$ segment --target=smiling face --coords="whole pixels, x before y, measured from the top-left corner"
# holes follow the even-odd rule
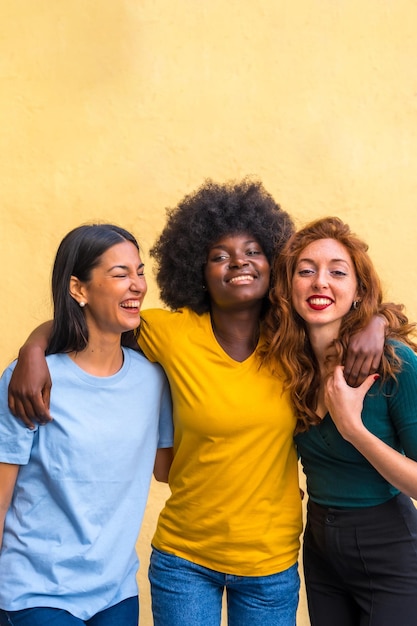
[[[245,308],[249,305],[255,303],[260,305],[268,291],[270,278],[270,265],[259,243],[249,233],[242,233],[222,237],[211,246],[208,253],[204,274],[207,289],[213,305],[222,309]]]
[[[91,272],[90,280],[81,282],[73,276],[71,286],[72,294],[78,302],[83,301],[85,304],[84,311],[89,333],[104,333],[117,335],[123,332],[135,329],[140,323],[140,309],[147,290],[146,281],[144,275],[144,267],[136,247],[130,241],[124,241],[109,248],[100,258],[99,263]]]
[[[306,246],[300,254],[297,261],[292,281],[292,302],[296,311],[305,321],[308,328],[327,326],[331,330],[335,338],[338,334],[342,319],[350,310],[353,302],[357,297],[357,289],[358,285],[354,265],[346,247],[334,239],[319,239]]]

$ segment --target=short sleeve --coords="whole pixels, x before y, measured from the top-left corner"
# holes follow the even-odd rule
[[[159,427],[158,448],[167,448],[173,446],[173,429],[172,404],[171,395],[168,382],[164,373],[164,384],[161,398],[161,402],[159,422]]]
[[[22,465],[26,465],[29,460],[34,438],[39,426],[35,426],[33,430],[27,428],[21,420],[13,416],[8,407],[8,387],[13,370],[15,366],[15,361],[4,372],[0,380],[0,462]]]

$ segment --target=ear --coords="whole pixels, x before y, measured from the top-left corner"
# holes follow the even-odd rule
[[[85,288],[84,283],[79,280],[76,276],[71,276],[70,280],[69,291],[70,294],[79,305],[83,307],[87,301],[87,296]]]
[[[362,298],[363,292],[361,284],[358,284],[355,294],[354,299],[354,303],[355,301],[359,304],[361,302]]]

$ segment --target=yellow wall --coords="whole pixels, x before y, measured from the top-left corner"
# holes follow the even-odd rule
[[[164,221],[164,209],[209,176],[218,180],[256,174],[287,210],[301,222],[314,216],[335,213],[348,220],[369,243],[390,298],[406,303],[410,315],[417,319],[417,291],[414,285],[417,177],[417,75],[415,70],[417,5],[413,0],[330,0],[289,2],[273,0],[143,0],[90,0],[16,1],[0,6],[0,63],[2,82],[0,105],[1,212],[0,259],[3,270],[0,318],[2,333],[1,366],[7,365],[29,328],[49,315],[49,272],[57,244],[67,229],[91,219],[112,220],[134,230],[147,249]],[[152,288],[148,304],[156,301],[156,291]]]
[[[337,214],[345,219],[367,240],[386,287],[387,298],[405,303],[410,316],[417,319],[417,291],[415,282],[417,219],[417,75],[415,70],[417,6],[414,0],[228,0],[70,0],[14,0],[0,6],[0,147],[0,195],[1,339],[0,364],[2,369],[13,357],[30,328],[50,315],[49,280],[52,260],[59,240],[72,227],[89,220],[113,221],[133,230],[147,250],[164,222],[164,210],[209,176],[219,181],[251,174],[257,176],[299,223],[320,215]],[[156,288],[151,284],[148,305],[157,303]]]

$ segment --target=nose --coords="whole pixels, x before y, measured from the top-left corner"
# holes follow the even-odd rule
[[[249,261],[245,258],[244,258],[240,255],[237,254],[230,257],[229,266],[229,268],[237,268],[244,267],[248,265],[249,265]]]
[[[328,287],[328,278],[327,273],[323,270],[319,270],[315,275],[313,283],[314,288],[318,290],[320,290]]]
[[[146,294],[147,290],[147,285],[146,280],[144,275],[140,276],[138,275],[134,277],[133,276],[130,286],[130,290],[138,294]]]

